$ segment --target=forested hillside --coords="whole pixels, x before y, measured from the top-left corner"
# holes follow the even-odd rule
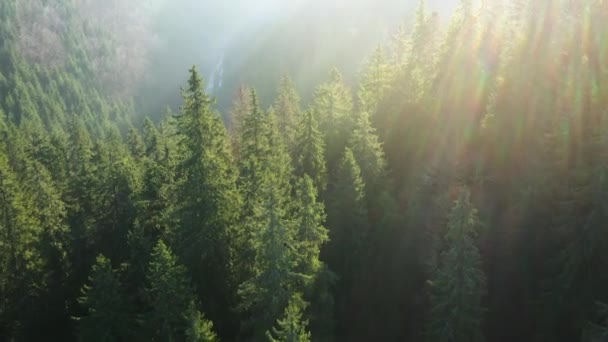
[[[346,82],[338,64],[310,95],[300,91],[289,74],[259,81],[278,84],[273,101],[261,101],[256,88],[243,84],[235,94],[230,111],[220,112],[197,66],[182,72],[181,108],[154,120],[132,98],[149,69],[141,38],[151,24],[142,19],[158,2],[111,0],[105,7],[88,0],[1,0],[0,11],[0,341],[425,341],[434,342],[529,341],[602,341],[608,338],[608,31],[608,2],[600,0],[511,0],[481,1],[464,0],[447,23],[420,1],[412,28],[401,27],[369,56],[359,56],[362,64],[355,86]],[[149,93],[151,104],[165,95]],[[128,27],[114,25],[124,19]]]

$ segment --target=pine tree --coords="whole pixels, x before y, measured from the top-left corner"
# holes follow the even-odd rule
[[[392,70],[386,59],[384,51],[381,47],[377,47],[367,62],[362,73],[357,94],[358,102],[358,110],[362,112],[366,112],[373,116],[375,116],[379,109],[379,107],[387,95],[392,84]]]
[[[325,190],[327,181],[325,155],[325,148],[323,136],[318,127],[317,120],[312,110],[306,110],[302,116],[296,134],[295,143],[293,153],[293,159],[295,162],[295,175],[299,177],[306,175],[312,178],[315,187],[321,192]]]
[[[279,130],[284,140],[288,150],[291,151],[296,147],[295,142],[295,136],[301,111],[300,104],[300,98],[293,82],[287,74],[282,76],[279,87],[277,91],[277,96],[273,107],[277,115]]]
[[[302,289],[303,293],[310,293],[311,286],[314,282],[316,277],[323,267],[323,263],[319,260],[321,248],[329,239],[328,231],[323,225],[325,218],[324,208],[323,204],[317,201],[317,193],[314,187],[312,180],[308,175],[304,175],[298,182],[296,189],[296,206],[295,220],[297,224],[297,233],[298,255],[301,260],[298,266],[299,273],[304,276],[307,281],[305,282],[306,286]]]
[[[382,145],[379,141],[374,129],[371,125],[368,114],[364,112],[360,112],[356,121],[354,129],[351,137],[349,146],[352,150],[353,154],[361,168],[361,176],[367,188],[368,200],[373,204],[381,192],[386,190],[387,182],[386,162],[384,156]]]
[[[361,171],[351,150],[346,148],[338,173],[337,183],[330,196],[328,207],[328,225],[330,229],[330,243],[332,254],[330,266],[340,277],[340,283],[346,286],[352,282],[354,274],[360,266],[364,257],[365,243],[368,234],[367,219],[367,212],[365,198],[365,184],[361,177]]]
[[[134,127],[130,127],[128,132],[127,139],[127,144],[132,157],[136,160],[141,159],[145,154],[145,145],[143,140],[138,131]]]
[[[69,246],[68,231],[65,203],[61,199],[61,195],[51,177],[50,173],[40,162],[28,161],[23,179],[23,192],[30,199],[27,213],[39,222],[40,236],[37,245],[33,247],[41,256],[41,268],[36,280],[42,285],[34,296],[33,292],[29,295],[27,308],[21,312],[27,319],[22,325],[23,339],[36,339],[43,338],[46,332],[60,324],[68,324],[69,318],[64,304],[67,298],[66,287],[66,281],[71,271],[70,263],[67,255]]]
[[[202,315],[196,310],[197,304],[196,297],[185,267],[179,264],[177,259],[160,239],[153,250],[146,279],[145,295],[151,311],[146,315],[144,327],[150,334],[150,338],[154,340],[171,341],[214,341],[211,323],[206,321]]]
[[[40,224],[36,216],[31,215],[30,208],[32,208],[31,199],[23,192],[15,174],[9,165],[7,156],[0,149],[0,289],[0,319],[1,329],[10,338],[18,336],[18,329],[22,314],[28,309],[27,305],[30,297],[37,294],[38,290],[43,284],[42,274],[43,266],[43,261],[39,248],[42,236]]]
[[[186,331],[186,342],[217,342],[218,340],[217,336],[213,331],[213,323],[205,319],[205,317],[197,310],[192,309],[188,316],[189,321],[189,325]]]
[[[303,312],[307,306],[306,304],[299,294],[294,294],[290,300],[286,308],[282,319],[277,320],[277,328],[272,328],[272,333],[266,331],[266,336],[270,342],[311,342],[311,333],[307,331],[308,321],[303,320]]]
[[[481,268],[481,257],[475,243],[475,239],[478,233],[479,223],[476,210],[470,202],[470,194],[467,189],[463,189],[450,214],[447,229],[445,236],[446,249],[441,255],[439,265],[435,271],[430,282],[431,290],[431,308],[428,329],[430,340],[435,341],[483,341],[484,337],[481,329],[481,322],[484,310],[481,302],[485,291],[485,276]]]
[[[290,201],[291,188],[290,181],[292,176],[290,159],[279,130],[274,112],[264,113],[258,108],[256,93],[252,91],[252,112],[245,118],[241,141],[241,178],[240,182],[244,200],[243,222],[246,229],[240,240],[245,254],[241,256],[245,262],[243,266],[244,279],[239,288],[240,303],[239,307],[241,311],[250,314],[255,336],[261,337],[282,312],[292,292],[295,282],[295,269],[297,262],[295,251],[295,226],[290,214],[292,209]]]
[[[252,102],[251,94],[251,90],[244,85],[240,85],[237,90],[237,92],[233,101],[231,110],[229,115],[230,121],[230,133],[233,153],[236,159],[239,160],[240,153],[239,151],[240,143],[239,141],[241,133],[244,128],[244,124],[245,118],[252,110],[251,106]]]
[[[190,71],[189,87],[183,92],[184,104],[176,119],[179,150],[182,155],[178,168],[178,176],[176,193],[178,206],[172,210],[175,222],[171,233],[173,244],[186,266],[192,270],[203,270],[193,274],[197,290],[209,297],[207,312],[213,317],[228,317],[231,286],[231,269],[226,265],[232,265],[231,248],[237,220],[240,214],[240,199],[236,186],[236,173],[231,164],[232,158],[229,148],[228,136],[221,120],[211,108],[213,100],[203,92],[202,80],[194,66]]]
[[[242,131],[240,133],[239,145],[240,155],[239,163],[240,175],[239,183],[245,204],[244,215],[252,215],[251,206],[254,202],[262,186],[262,174],[269,165],[266,161],[270,159],[271,150],[270,143],[268,140],[270,132],[268,117],[259,107],[257,93],[252,89],[250,95],[251,102],[250,106],[251,110],[243,119]]]
[[[362,267],[368,255],[366,243],[368,235],[368,213],[366,208],[365,185],[361,177],[361,172],[351,150],[347,148],[337,173],[337,182],[329,195],[328,204],[328,218],[327,222],[330,232],[330,241],[328,245],[328,263],[331,270],[335,271],[338,278],[334,293],[336,298],[336,317],[339,323],[337,335],[345,333],[348,325],[352,323],[347,317],[352,314],[349,309],[353,299],[352,294],[356,280],[361,274]]]
[[[353,126],[352,117],[353,104],[352,106],[352,97],[350,89],[344,85],[341,73],[336,69],[332,69],[329,80],[317,88],[315,92],[313,109],[319,123],[320,129],[324,136],[326,149],[325,153],[328,169],[331,173],[336,170],[345,147],[346,147]]]
[[[85,341],[101,341],[105,342],[114,341],[128,341],[132,336],[132,330],[134,321],[130,318],[133,316],[129,313],[127,299],[124,295],[121,283],[117,274],[112,268],[110,261],[100,254],[93,265],[88,284],[82,288],[82,295],[79,299],[79,302],[86,311],[86,315],[77,319],[79,329],[78,330],[80,340]]]
[[[238,291],[241,298],[239,307],[241,311],[250,313],[255,336],[260,337],[272,324],[279,316],[292,294],[297,277],[295,270],[297,263],[295,240],[295,230],[292,222],[287,221],[285,211],[278,198],[279,194],[275,191],[270,190],[268,195],[264,195],[265,201],[261,206],[256,208],[259,213],[256,218],[259,223],[259,227],[253,234],[251,242],[255,255],[251,276],[241,284]]]
[[[291,163],[284,143],[279,133],[276,118],[273,112],[265,113],[259,108],[257,96],[253,89],[250,96],[252,100],[251,111],[244,119],[245,124],[241,133],[240,148],[241,157],[239,161],[240,174],[239,185],[244,200],[242,218],[245,228],[244,234],[240,236],[241,244],[245,251],[242,257],[243,261],[252,261],[254,252],[249,241],[253,239],[251,235],[263,229],[263,220],[258,220],[258,215],[263,215],[259,208],[263,207],[268,199],[269,191],[276,191],[276,200],[280,202],[278,204],[284,211],[291,192]]]
[[[96,223],[95,233],[98,250],[115,262],[121,263],[126,261],[128,254],[127,237],[128,233],[134,226],[137,214],[136,202],[140,192],[142,184],[140,167],[131,157],[119,134],[115,129],[111,129],[105,143],[97,142],[95,150],[96,175],[95,180],[96,188],[95,201]]]

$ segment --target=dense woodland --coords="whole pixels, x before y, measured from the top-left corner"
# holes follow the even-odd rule
[[[1,0],[0,11],[0,340],[5,341],[473,341],[602,341],[608,338],[608,182],[608,6],[603,0],[557,1],[520,0],[483,2],[480,8],[464,0],[449,21],[442,21],[420,1],[413,26],[400,29],[364,61],[356,84],[346,84],[337,66],[310,96],[300,94],[287,74],[282,78],[273,103],[261,103],[254,89],[244,85],[236,91],[230,113],[219,113],[196,67],[183,72],[182,106],[159,120],[147,119],[125,92],[145,69],[128,51],[138,47],[125,42],[119,27],[105,28],[103,20],[85,20],[79,10],[90,1]]]

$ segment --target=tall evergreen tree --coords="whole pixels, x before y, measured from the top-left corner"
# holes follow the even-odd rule
[[[292,151],[296,147],[295,142],[295,136],[301,111],[300,104],[300,98],[293,82],[288,75],[283,75],[281,79],[279,87],[277,91],[277,96],[273,107],[277,116],[279,130],[289,151]]]
[[[10,338],[18,338],[21,314],[27,310],[28,298],[37,293],[39,287],[43,285],[41,281],[43,262],[39,247],[42,235],[40,223],[36,217],[30,214],[29,210],[32,206],[27,194],[23,193],[14,172],[9,166],[7,157],[0,149],[0,245],[0,297],[0,310],[1,334]]]
[[[365,184],[362,179],[360,169],[351,150],[346,148],[338,173],[338,182],[330,196],[328,207],[328,225],[330,229],[330,242],[332,253],[330,266],[340,275],[340,284],[349,284],[353,279],[355,271],[360,265],[363,259],[364,247],[368,232],[367,219],[367,212],[365,200]]]
[[[89,284],[85,285],[82,290],[82,295],[79,299],[80,304],[86,309],[86,315],[77,319],[79,330],[79,338],[83,341],[98,341],[102,342],[117,341],[126,341],[132,338],[134,320],[128,309],[127,299],[124,295],[122,285],[116,272],[113,270],[109,260],[100,255],[93,266],[89,280]]]
[[[341,73],[336,69],[332,69],[330,76],[328,81],[317,88],[315,92],[313,109],[319,123],[320,129],[324,135],[326,148],[325,150],[326,160],[330,174],[336,170],[340,162],[340,158],[343,151],[347,144],[353,126],[352,117],[353,104],[352,103],[352,95],[350,89],[344,84]]]
[[[371,125],[369,115],[364,112],[360,112],[356,120],[354,130],[350,139],[350,147],[361,169],[361,175],[366,187],[367,197],[370,211],[378,201],[381,193],[386,190],[389,185],[387,181],[388,174],[386,168],[386,163],[383,150],[382,145],[379,141],[374,129]]]
[[[316,277],[323,267],[323,262],[319,260],[321,248],[329,239],[328,231],[323,225],[325,218],[324,208],[323,204],[317,201],[317,193],[311,178],[306,175],[298,181],[296,189],[296,199],[297,204],[295,216],[295,220],[297,225],[297,231],[298,255],[300,259],[298,267],[299,273],[304,276],[308,284],[302,290],[303,293],[310,293],[309,289],[314,282]]]
[[[211,331],[212,324],[204,319],[197,309],[197,300],[185,267],[179,264],[177,259],[160,239],[153,250],[148,270],[145,291],[150,311],[146,316],[144,327],[152,340],[173,341],[213,341],[214,337]]]
[[[306,110],[302,116],[296,133],[295,142],[293,153],[293,159],[295,163],[295,175],[299,177],[306,175],[312,178],[315,187],[321,192],[325,191],[327,180],[325,154],[325,148],[323,136],[318,127],[317,119],[312,110]]]
[[[251,106],[252,102],[251,94],[251,90],[244,85],[240,85],[237,90],[235,97],[233,101],[229,116],[230,120],[230,132],[233,154],[238,161],[240,154],[239,150],[240,144],[239,139],[245,124],[245,118],[252,110]]]
[[[386,59],[385,53],[382,47],[377,47],[369,59],[364,67],[359,84],[359,88],[357,92],[358,106],[358,111],[370,113],[370,115],[375,116],[378,110],[380,105],[387,95],[390,89],[392,82],[392,74],[391,66]]]
[[[281,194],[273,188],[272,181],[277,177],[267,173],[268,183],[265,190],[266,194],[260,194],[265,201],[256,207],[256,220],[259,225],[252,235],[251,242],[255,256],[250,277],[243,282],[239,288],[241,302],[239,306],[242,311],[250,314],[255,336],[259,338],[267,331],[283,310],[293,292],[296,281],[299,277],[296,273],[297,260],[295,240],[295,226],[286,216],[286,209],[279,198]]]
[[[193,273],[198,290],[210,299],[205,303],[212,318],[229,317],[231,283],[231,269],[226,265],[231,265],[231,244],[240,208],[240,198],[236,188],[236,173],[231,164],[232,157],[230,153],[227,134],[222,122],[212,108],[213,100],[203,92],[202,80],[194,66],[191,70],[187,89],[183,91],[184,103],[180,115],[176,116],[178,142],[182,157],[178,168],[177,193],[177,206],[174,211],[174,216],[177,220],[172,233],[175,248],[183,261],[191,270],[203,270]]]
[[[481,267],[481,257],[475,244],[475,240],[480,225],[476,210],[471,203],[469,190],[463,188],[450,214],[445,239],[446,249],[441,255],[439,265],[434,272],[430,283],[431,289],[431,299],[430,320],[428,326],[429,339],[433,341],[484,341],[481,323],[484,310],[482,303],[482,299],[485,292],[485,276]]]
[[[346,147],[337,175],[337,182],[329,195],[327,224],[330,231],[327,257],[330,268],[335,271],[339,278],[335,290],[337,320],[340,323],[337,328],[337,335],[344,334],[346,326],[352,322],[348,317],[355,312],[349,312],[350,305],[354,304],[352,300],[353,287],[361,271],[363,263],[367,255],[366,243],[368,235],[368,226],[367,222],[368,214],[366,206],[365,185],[361,177],[360,169],[351,150]]]

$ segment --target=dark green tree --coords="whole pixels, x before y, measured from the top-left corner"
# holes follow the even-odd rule
[[[213,318],[226,317],[230,315],[231,281],[231,259],[233,236],[240,213],[240,197],[236,187],[236,173],[231,163],[232,159],[226,130],[218,115],[212,108],[213,101],[203,90],[203,82],[194,66],[190,71],[189,87],[183,91],[184,103],[181,109],[181,114],[176,117],[178,145],[181,156],[177,169],[176,194],[177,206],[172,210],[175,221],[172,226],[171,237],[175,249],[189,270],[202,270],[193,273],[197,290],[210,299],[205,302],[206,310]]]
[[[134,320],[132,319],[133,314],[129,312],[127,299],[124,293],[118,274],[112,268],[110,261],[103,256],[98,256],[90,274],[88,284],[82,288],[82,295],[79,299],[79,302],[86,311],[86,315],[82,317],[77,318],[79,339],[82,341],[98,341],[102,342],[117,341],[128,341],[132,337]]]
[[[482,299],[485,293],[486,279],[481,266],[481,257],[475,242],[480,225],[476,210],[470,202],[470,194],[468,189],[462,189],[449,217],[445,240],[446,248],[440,257],[439,264],[430,281],[431,295],[430,319],[428,325],[428,333],[431,341],[483,341],[482,322],[484,310],[482,303]]]
[[[354,275],[364,259],[365,247],[365,242],[368,235],[367,213],[365,195],[365,184],[361,176],[361,171],[351,150],[346,148],[338,173],[337,183],[330,196],[328,207],[328,226],[330,230],[331,261],[330,266],[340,277],[340,283],[346,286],[352,282]]]
[[[213,341],[213,334],[210,330],[213,325],[205,319],[197,309],[197,300],[185,267],[179,264],[177,259],[160,239],[153,250],[146,279],[145,294],[150,310],[145,316],[143,335],[149,334],[150,339],[165,341]],[[207,340],[204,338],[212,338]]]

